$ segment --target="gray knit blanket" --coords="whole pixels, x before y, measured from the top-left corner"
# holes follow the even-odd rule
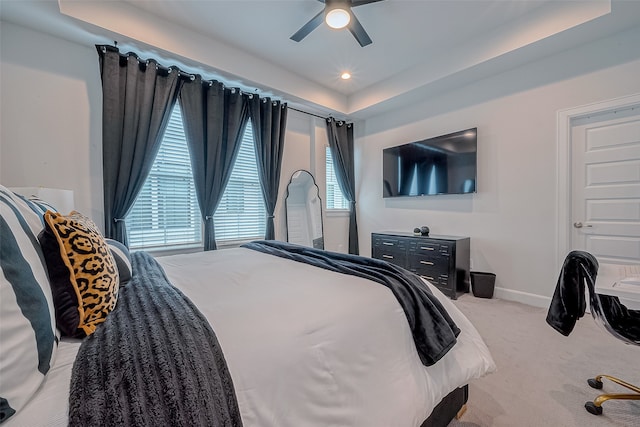
[[[169,283],[160,265],[148,253],[136,252],[132,254],[133,278],[125,287],[121,288],[116,308],[98,328],[94,334],[85,339],[81,346],[73,367],[69,403],[69,426],[242,426],[233,384],[219,343],[207,320],[187,297]]]

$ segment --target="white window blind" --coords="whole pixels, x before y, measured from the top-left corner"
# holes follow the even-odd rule
[[[241,146],[228,183],[220,203],[214,215],[215,232],[217,241],[240,241],[258,239],[263,239],[266,231],[266,213],[258,174],[253,137],[252,123],[249,121],[242,139]]]
[[[195,191],[188,149],[184,132],[181,111],[177,102],[171,115],[158,153],[150,173],[134,205],[126,218],[130,248],[164,247],[191,244],[200,244],[202,240],[201,216]]]
[[[326,180],[326,207],[329,211],[330,209],[339,210],[344,210],[349,209],[349,202],[344,196],[336,178],[331,151],[329,146],[327,146],[325,156]]]

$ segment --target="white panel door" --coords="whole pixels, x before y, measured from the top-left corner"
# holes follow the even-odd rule
[[[575,120],[572,124],[572,192],[572,230],[571,243],[573,248],[587,251],[593,254],[602,262],[627,264],[640,262],[640,110],[631,108],[615,111]]]

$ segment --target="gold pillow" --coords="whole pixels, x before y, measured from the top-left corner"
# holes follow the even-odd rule
[[[92,334],[98,324],[103,322],[116,305],[119,287],[119,277],[115,261],[103,236],[93,221],[77,211],[73,211],[67,216],[47,210],[44,216],[46,226],[39,237],[44,252],[54,299],[57,326],[65,336],[82,337]]]

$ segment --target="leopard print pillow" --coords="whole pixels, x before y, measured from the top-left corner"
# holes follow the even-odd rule
[[[90,219],[74,210],[67,216],[47,210],[44,216],[46,226],[39,237],[45,257],[54,299],[57,325],[63,335],[79,338],[93,334],[97,325],[103,322],[116,305],[119,288],[119,276],[115,261],[104,238],[95,224]]]

